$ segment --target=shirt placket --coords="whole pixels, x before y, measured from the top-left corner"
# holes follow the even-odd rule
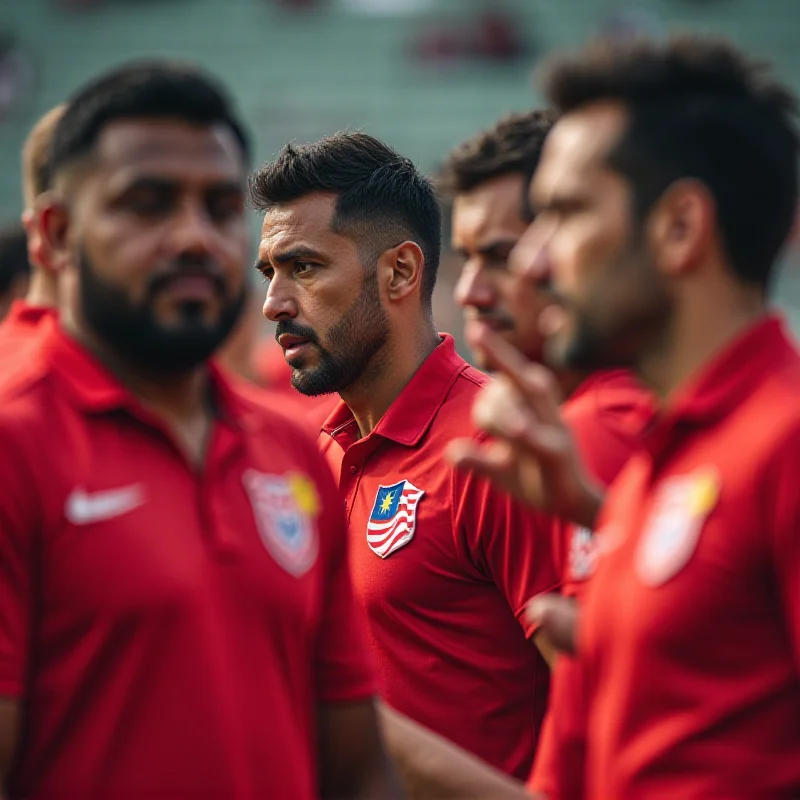
[[[348,526],[352,512],[364,472],[364,467],[367,460],[381,444],[381,436],[371,435],[365,439],[354,443],[345,451],[342,461],[339,483],[341,493],[344,497],[346,519]]]
[[[212,432],[204,464],[195,474],[199,518],[206,540],[216,553],[221,555],[233,553],[237,550],[238,535],[230,523],[229,510],[226,506],[230,501],[230,497],[224,500],[219,490],[221,486],[227,485],[226,472],[242,441],[238,433],[223,424],[216,423]]]

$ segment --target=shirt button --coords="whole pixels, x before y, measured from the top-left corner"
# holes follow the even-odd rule
[[[353,465],[350,468],[350,473],[353,475],[357,474],[358,470],[357,466]]]

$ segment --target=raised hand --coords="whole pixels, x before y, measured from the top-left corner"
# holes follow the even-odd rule
[[[452,441],[445,455],[457,468],[477,472],[534,507],[592,528],[602,495],[587,477],[580,463],[570,432],[562,420],[559,409],[559,391],[554,377],[545,367],[531,362],[482,323],[474,323],[466,330],[471,347],[480,350],[497,374],[497,380],[488,386],[477,400],[473,413],[476,425],[492,437],[488,443],[465,439]]]

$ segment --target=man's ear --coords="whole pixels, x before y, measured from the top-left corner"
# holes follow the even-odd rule
[[[706,186],[696,179],[680,179],[669,186],[649,214],[648,231],[652,252],[658,254],[658,268],[666,277],[677,277],[688,274],[704,259],[713,243],[716,214],[716,205]]]
[[[385,277],[385,284],[388,300],[393,301],[400,301],[411,295],[420,293],[425,265],[424,255],[419,245],[412,241],[406,241],[386,251],[380,256],[378,266],[379,274]]]
[[[38,196],[33,209],[25,212],[23,220],[29,237],[29,254],[34,264],[51,272],[56,272],[63,268],[69,257],[69,240],[70,212],[63,200],[51,191]]]

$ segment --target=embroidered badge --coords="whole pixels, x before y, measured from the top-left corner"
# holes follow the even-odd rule
[[[379,486],[367,527],[367,542],[371,550],[383,559],[392,553],[409,543],[414,536],[415,530],[417,505],[425,493],[406,480],[402,480],[392,486]]]
[[[595,543],[592,531],[585,527],[574,526],[572,530],[572,535],[570,543],[569,564],[569,571],[572,579],[580,581],[588,579],[594,571],[595,553]]]
[[[687,474],[669,479],[660,487],[639,544],[636,559],[637,574],[644,583],[651,586],[658,586],[676,575],[689,561],[696,548],[703,525],[718,501],[720,490],[720,481],[718,473],[713,467],[705,467]]]
[[[264,545],[276,562],[291,575],[299,577],[308,571],[316,561],[319,546],[315,520],[319,510],[319,499],[315,485],[307,476],[297,473],[274,475],[248,470],[243,474],[243,482],[252,506],[258,531]]]

